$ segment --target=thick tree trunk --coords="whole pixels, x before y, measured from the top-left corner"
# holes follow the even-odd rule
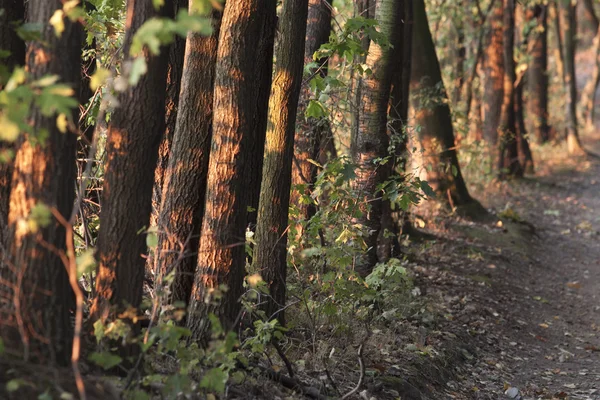
[[[245,263],[245,229],[247,213],[247,198],[244,194],[248,184],[246,172],[250,156],[248,152],[253,139],[254,119],[257,112],[267,108],[267,104],[256,104],[256,81],[260,76],[256,63],[256,50],[259,44],[261,28],[265,22],[275,11],[274,4],[265,5],[260,0],[240,0],[226,2],[220,31],[217,55],[214,91],[213,132],[209,164],[205,210],[202,226],[198,259],[198,270],[195,277],[190,304],[187,324],[196,340],[206,340],[210,325],[207,317],[208,313],[215,313],[225,329],[231,329],[239,312]],[[227,290],[217,299],[212,297],[221,285],[227,285]]]
[[[528,104],[528,115],[532,123],[534,137],[541,143],[547,142],[550,137],[550,127],[548,123],[548,73],[547,69],[548,57],[547,34],[548,26],[547,21],[548,5],[537,5],[528,11],[528,20],[535,18],[537,21],[537,26],[531,35],[530,39],[531,47],[531,60],[527,74]]]
[[[548,6],[549,16],[551,20],[553,20],[554,33],[556,44],[554,50],[554,57],[558,76],[564,81],[564,76],[565,72],[564,65],[564,54],[562,34],[561,24],[560,17],[557,2],[562,0],[556,0],[549,3]]]
[[[252,101],[256,104],[263,105],[265,107],[258,107],[253,117],[252,139],[249,145],[246,173],[246,200],[249,210],[247,214],[247,226],[254,230],[256,225],[261,187],[265,138],[267,128],[268,104],[271,90],[273,66],[273,56],[275,35],[277,30],[276,0],[264,0],[263,9],[268,10],[262,22],[260,33],[260,40],[255,52],[255,67],[257,72],[254,84],[254,96]]]
[[[517,143],[517,149],[519,162],[523,169],[524,173],[533,174],[534,172],[534,165],[533,156],[530,149],[524,116],[524,111],[523,90],[524,82],[522,78],[515,88],[515,92],[514,109],[516,121]]]
[[[584,119],[586,129],[593,130],[594,126],[594,120],[596,97],[597,90],[600,83],[600,24],[591,4],[590,5],[589,11],[592,21],[596,22],[593,25],[596,33],[593,40],[593,53],[595,56],[595,61],[590,79],[586,84],[582,92],[581,97],[582,118]]]
[[[56,125],[56,116],[43,116],[40,110],[33,108],[29,119],[33,127],[33,134],[23,135],[18,142],[10,198],[8,250],[9,254],[7,265],[2,271],[3,278],[12,284],[13,303],[10,309],[3,308],[0,329],[11,328],[7,336],[2,335],[13,350],[20,349],[26,357],[40,362],[67,364],[70,358],[72,334],[69,311],[75,305],[65,266],[60,257],[60,252],[65,252],[66,244],[65,228],[53,217],[47,226],[34,229],[26,223],[36,204],[44,204],[69,219],[72,210],[75,190],[76,152],[77,132],[61,132]],[[70,85],[78,93],[80,80],[81,47],[83,40],[83,31],[81,25],[64,18],[65,30],[59,38],[48,21],[62,5],[61,0],[36,0],[28,2],[27,23],[42,25],[41,40],[28,42],[26,63],[31,79],[39,79],[50,74],[57,75],[60,82]],[[77,122],[77,113],[75,109],[71,116]],[[43,134],[46,140],[40,141],[38,136]]]
[[[383,47],[375,42],[371,41],[365,63],[373,73],[364,77],[359,81],[358,130],[353,149],[353,160],[356,166],[356,178],[352,183],[360,198],[362,215],[358,220],[367,230],[364,239],[367,248],[365,254],[357,260],[355,268],[359,275],[366,276],[371,272],[378,261],[377,240],[381,229],[382,207],[381,193],[378,188],[385,180],[389,174],[389,166],[379,164],[377,160],[388,156],[387,116],[394,68],[394,49],[398,48],[403,26],[398,17],[402,14],[404,6],[403,1],[389,0],[380,0],[377,4],[375,14],[381,32],[393,47]]]
[[[498,154],[496,159],[498,176],[501,180],[507,177],[519,177],[523,175],[523,169],[519,161],[518,152],[515,107],[515,92],[514,87],[516,80],[515,63],[514,59],[515,7],[514,0],[503,0],[504,12],[503,34],[504,74],[504,96],[501,111],[501,115],[498,128]]]
[[[167,303],[180,302],[188,303],[191,293],[197,261],[200,231],[205,208],[205,197],[212,128],[214,74],[221,14],[216,12],[213,15],[213,34],[207,37],[197,33],[189,33],[187,37],[186,52],[176,126],[171,148],[171,154],[165,174],[161,207],[158,222],[158,245],[155,253],[155,269],[161,282],[171,271],[176,270],[171,286],[170,295],[165,299]],[[194,5],[195,0],[191,0],[190,10]]]
[[[306,118],[305,113],[312,95],[309,85],[307,84],[302,86],[297,114],[296,128],[292,172],[292,186],[304,185],[304,190],[302,194],[309,196],[311,195],[318,172],[316,166],[307,160],[316,160],[322,143],[327,140],[332,142],[332,137],[326,137],[330,132],[328,118]],[[323,43],[327,43],[331,30],[331,4],[326,0],[309,0],[304,57],[304,65],[313,62],[313,56]],[[317,60],[318,69],[311,69],[309,77],[316,73],[325,78],[328,71],[328,58]],[[316,211],[313,205],[297,204],[300,209],[301,218],[308,221]],[[301,193],[294,191],[292,195],[292,202],[297,203]]]
[[[158,150],[158,157],[155,172],[152,199],[152,212],[150,220],[150,226],[156,226],[157,224],[161,205],[163,188],[166,177],[165,177],[170,155],[173,138],[175,133],[181,82],[183,72],[184,60],[184,56],[186,49],[186,39],[177,35],[169,48],[169,56],[166,89],[165,110],[165,131]],[[183,10],[188,8],[189,0],[176,0],[171,4],[174,7],[172,15],[177,15],[178,10]],[[149,263],[150,268],[153,263]]]
[[[276,63],[269,108],[269,121],[266,137],[266,144],[256,234],[256,244],[253,255],[253,264],[269,286],[269,294],[264,309],[269,317],[276,317],[284,325],[284,309],[286,297],[287,257],[287,239],[288,217],[291,183],[291,174],[296,116],[303,73],[303,64],[308,7],[308,0],[287,0],[283,5],[280,18],[280,37],[276,53]]]
[[[485,51],[483,68],[485,76],[483,93],[484,99],[482,103],[483,135],[484,139],[490,148],[494,148],[498,141],[498,129],[504,95],[504,69],[503,46],[503,16],[504,12],[502,0],[495,0],[494,5],[489,14],[490,34],[490,40]]]
[[[0,89],[2,89],[6,81],[9,77],[15,67],[25,64],[25,45],[24,41],[20,39],[16,32],[14,24],[24,20],[24,0],[0,0],[0,10],[4,10],[0,15],[0,51],[9,52],[8,56],[2,59],[2,66],[0,66]],[[3,249],[7,246],[6,239],[8,224],[9,200],[11,185],[13,166],[13,161],[11,155],[13,146],[9,143],[5,143],[0,138],[0,265],[1,267],[3,256]]]
[[[565,103],[566,111],[567,137],[567,146],[569,154],[583,154],[584,152],[579,138],[577,116],[576,112],[577,92],[575,66],[575,54],[576,42],[575,38],[576,32],[576,5],[572,4],[571,0],[557,0],[560,2],[559,7],[560,20],[563,28],[564,42],[564,50],[563,54],[564,60],[564,80],[566,95]]]
[[[420,127],[418,137],[424,150],[424,161],[432,167],[427,169],[427,180],[438,196],[438,200],[450,208],[456,208],[458,212],[473,218],[479,218],[485,215],[485,211],[479,203],[471,197],[463,179],[458,162],[450,110],[446,101],[440,101],[432,105],[422,106],[418,94],[433,90],[441,84],[442,80],[440,68],[428,23],[423,0],[416,0],[414,11],[413,42],[411,83],[410,87],[415,115],[415,125]],[[442,85],[443,96],[447,98],[445,90]]]
[[[159,144],[164,133],[165,119],[165,94],[168,58],[167,50],[162,48],[161,55],[147,55],[148,71],[135,87],[130,87],[118,96],[120,107],[114,111],[108,131],[106,148],[107,158],[105,169],[100,220],[101,225],[97,246],[98,273],[96,283],[96,296],[91,311],[93,319],[104,319],[115,316],[127,306],[138,307],[141,301],[145,261],[144,256],[147,250],[145,235],[139,231],[148,225],[151,212],[152,191]],[[128,0],[125,44],[125,54],[129,54],[129,50],[133,36],[140,26],[149,19],[158,15],[151,0]],[[166,13],[172,11],[172,4],[167,1],[162,11]]]

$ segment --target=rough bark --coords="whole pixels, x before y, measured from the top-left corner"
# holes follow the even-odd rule
[[[523,169],[519,161],[518,152],[515,107],[515,87],[516,77],[514,55],[515,11],[515,5],[514,0],[503,0],[504,13],[503,28],[503,49],[504,71],[504,93],[498,130],[498,154],[496,160],[498,177],[501,179],[508,177],[519,177],[523,175]]]
[[[373,73],[362,77],[359,83],[358,120],[358,129],[352,153],[353,161],[356,166],[356,177],[352,183],[360,199],[362,215],[358,220],[367,230],[364,239],[367,248],[366,253],[357,260],[355,268],[359,275],[366,276],[371,272],[378,261],[377,246],[377,239],[381,229],[381,221],[383,205],[378,187],[389,176],[389,166],[379,164],[376,160],[388,157],[387,115],[394,68],[394,49],[397,49],[403,26],[399,21],[404,5],[402,1],[382,0],[377,3],[375,14],[381,33],[387,37],[392,47],[383,47],[372,41],[369,46],[369,50],[365,63]]]
[[[26,222],[36,204],[44,204],[69,219],[72,209],[75,191],[76,151],[77,132],[68,131],[64,134],[56,127],[56,116],[44,117],[39,109],[33,108],[29,119],[35,133],[22,135],[17,144],[10,200],[8,243],[8,259],[1,278],[10,283],[9,291],[12,296],[12,304],[2,304],[2,314],[0,329],[8,329],[2,336],[15,351],[22,351],[25,358],[45,363],[67,364],[70,359],[72,330],[68,311],[75,305],[65,266],[60,257],[66,247],[65,228],[52,217],[47,226],[34,229]],[[57,75],[60,82],[70,85],[75,93],[79,91],[82,35],[82,26],[65,18],[65,29],[61,36],[57,37],[53,28],[48,22],[57,9],[62,9],[62,2],[58,0],[38,0],[29,2],[26,22],[42,25],[41,40],[28,42],[26,64],[31,79],[38,79],[48,75]],[[77,122],[77,110],[73,110],[72,120]],[[43,131],[46,140],[38,140]]]
[[[595,56],[595,60],[591,76],[584,88],[581,95],[581,100],[582,118],[584,119],[586,129],[593,130],[594,126],[595,107],[597,90],[600,83],[600,23],[594,11],[591,1],[584,1],[584,4],[590,3],[588,7],[590,18],[593,23],[592,25],[596,32],[593,41],[593,53]]]
[[[544,5],[537,5],[528,11],[528,20],[535,18],[537,21],[537,26],[531,35],[530,39],[531,47],[530,46],[531,61],[527,72],[528,106],[528,115],[532,123],[533,133],[534,137],[541,143],[547,142],[550,137],[550,127],[548,123],[548,77],[547,64],[548,60],[547,31],[548,27],[547,20],[547,13],[548,6]]]
[[[534,165],[533,156],[529,145],[528,138],[524,116],[524,109],[523,92],[524,82],[522,78],[515,88],[514,112],[516,120],[517,144],[517,150],[519,162],[524,172],[525,173],[534,174]]]
[[[207,37],[197,33],[188,33],[186,50],[176,126],[171,148],[171,154],[165,174],[161,206],[158,221],[158,243],[155,254],[155,269],[161,282],[171,271],[176,270],[171,286],[170,295],[165,299],[166,303],[181,302],[187,303],[191,293],[197,261],[198,246],[204,208],[212,128],[214,73],[221,14],[216,12],[213,15],[213,34]],[[195,0],[191,0],[190,9],[194,4]]]
[[[569,154],[583,154],[584,152],[579,138],[576,108],[577,98],[577,92],[575,66],[575,54],[576,42],[575,38],[576,32],[576,4],[572,4],[571,0],[558,0],[560,20],[563,30],[563,39],[564,46],[563,53],[564,75],[564,80],[566,96],[565,102],[566,114],[567,147]]]
[[[96,296],[91,309],[92,319],[105,319],[113,316],[127,306],[138,307],[141,301],[145,261],[144,256],[147,250],[145,235],[139,231],[148,225],[151,212],[152,191],[159,144],[164,133],[165,119],[165,92],[168,58],[167,49],[162,49],[160,55],[146,55],[148,71],[137,84],[118,95],[119,107],[113,112],[107,135],[106,153],[107,159],[104,178],[100,219],[101,226],[97,244],[98,273],[96,283]],[[132,37],[140,26],[149,19],[158,15],[151,0],[128,0],[126,25],[125,54],[129,54]],[[165,14],[172,10],[172,5],[168,0],[162,10]]]
[[[504,69],[503,46],[503,5],[501,0],[496,0],[488,18],[490,26],[490,38],[486,46],[483,65],[484,74],[483,89],[482,115],[483,125],[483,138],[491,148],[495,147],[498,141],[498,128],[500,121],[500,117],[504,94]]]
[[[283,311],[286,297],[287,255],[287,234],[295,124],[303,72],[303,64],[308,7],[308,0],[289,0],[284,2],[280,17],[280,37],[276,53],[276,63],[271,95],[269,103],[269,121],[266,136],[266,141],[256,235],[256,244],[253,255],[253,263],[269,287],[269,296],[264,307],[268,317],[276,317],[283,325],[285,320]]]
[[[197,270],[191,296],[187,324],[196,340],[206,340],[210,325],[206,315],[213,312],[219,318],[225,329],[231,329],[240,309],[245,260],[245,229],[247,212],[245,191],[247,183],[245,171],[248,167],[250,143],[253,139],[253,119],[257,111],[266,108],[268,104],[257,104],[255,99],[256,81],[259,75],[256,63],[256,50],[259,44],[261,28],[266,20],[276,10],[258,0],[241,0],[226,2],[222,20],[216,64],[213,118],[213,133],[209,163],[205,210],[202,225]],[[218,300],[211,295],[222,285],[227,285],[227,290]]]
[[[247,224],[250,229],[255,229],[261,187],[265,138],[267,127],[268,105],[271,88],[273,68],[273,56],[275,36],[277,29],[276,0],[264,0],[263,9],[268,10],[265,14],[261,24],[260,39],[255,51],[255,67],[257,71],[254,86],[254,96],[252,100],[255,104],[264,105],[263,107],[258,107],[253,117],[252,138],[248,152],[249,156],[246,171],[246,200],[249,211],[247,215]]]
[[[4,83],[9,77],[15,67],[25,64],[25,43],[18,36],[15,29],[16,25],[24,20],[24,4],[23,0],[0,0],[0,8],[3,12],[0,16],[0,51],[8,51],[9,55],[2,59],[2,65],[0,65],[0,89],[2,89]],[[12,174],[12,144],[4,142],[0,140],[0,265],[3,257],[3,249],[7,246],[6,239],[8,224],[9,196],[10,194]]]
[[[166,88],[165,111],[165,131],[158,150],[158,157],[155,171],[152,201],[152,212],[150,222],[150,226],[156,226],[158,221],[166,172],[170,157],[173,138],[175,133],[181,83],[184,64],[184,57],[186,50],[186,38],[177,35],[174,41],[169,48],[169,56]],[[172,4],[174,8],[172,15],[177,15],[178,10],[184,10],[188,8],[189,0],[175,0]]]
[[[292,181],[293,186],[304,185],[304,190],[302,194],[310,196],[315,182],[318,170],[315,165],[307,160],[316,160],[324,141],[332,141],[332,137],[326,137],[330,132],[328,120],[324,118],[306,118],[305,113],[312,95],[309,85],[307,84],[302,86],[297,114],[296,129],[293,158]],[[313,56],[323,43],[327,43],[331,30],[331,4],[326,0],[309,0],[304,56],[304,65],[313,62]],[[308,220],[317,212],[314,206],[297,204],[299,199],[301,193],[294,190],[291,202],[296,203],[300,209],[301,219]],[[327,65],[328,61],[327,57],[316,61],[318,68],[309,71],[309,77],[318,74],[324,78],[328,71]]]

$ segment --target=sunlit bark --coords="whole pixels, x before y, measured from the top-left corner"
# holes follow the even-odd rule
[[[498,141],[498,129],[504,93],[504,69],[503,46],[503,4],[502,0],[495,0],[494,5],[490,12],[488,19],[490,32],[489,41],[484,47],[485,51],[483,67],[485,77],[483,81],[482,120],[483,122],[483,138],[491,148],[495,147]]]
[[[582,92],[581,99],[582,116],[585,122],[586,129],[590,130],[594,129],[595,106],[598,86],[600,83],[600,23],[598,18],[591,3],[591,0],[587,0],[583,2],[589,14],[590,19],[592,22],[592,28],[595,28],[595,35],[593,41],[593,52],[595,59],[591,75]]]

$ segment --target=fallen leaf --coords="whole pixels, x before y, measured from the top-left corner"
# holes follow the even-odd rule
[[[574,289],[579,289],[581,288],[581,284],[577,281],[572,281],[574,282],[569,282],[565,285],[567,285],[567,287]]]

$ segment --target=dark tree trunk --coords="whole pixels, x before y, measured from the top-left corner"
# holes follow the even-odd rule
[[[263,105],[265,107],[258,107],[253,117],[252,140],[249,145],[248,158],[246,173],[246,199],[249,210],[247,214],[247,226],[254,230],[256,225],[261,187],[265,139],[267,127],[268,105],[271,89],[273,66],[273,56],[275,35],[277,28],[277,16],[275,11],[276,5],[276,0],[264,0],[263,9],[269,10],[262,22],[260,33],[260,40],[255,52],[256,78],[254,85],[254,96],[252,101],[256,104]]]
[[[537,5],[528,11],[528,19],[537,18],[537,27],[531,35],[530,41],[531,45],[531,60],[527,74],[528,102],[528,115],[532,123],[534,137],[541,143],[547,142],[550,137],[550,127],[548,123],[548,75],[547,65],[548,57],[547,34],[548,25],[547,22],[547,12],[548,6],[544,5]]]
[[[524,173],[533,174],[534,172],[534,163],[533,158],[527,138],[528,137],[524,117],[524,111],[523,92],[524,82],[522,78],[519,83],[516,85],[515,90],[514,110],[516,119],[517,147],[519,162],[523,169]]]
[[[214,73],[221,14],[216,12],[213,15],[213,34],[207,37],[197,33],[189,33],[187,39],[186,52],[176,126],[171,148],[171,154],[165,174],[161,207],[158,222],[158,245],[155,253],[155,268],[160,282],[175,268],[175,273],[167,303],[188,302],[192,289],[197,261],[200,231],[205,208],[205,197],[212,128]]]
[[[239,312],[245,263],[245,229],[247,213],[247,197],[244,192],[248,187],[246,171],[249,167],[251,143],[257,139],[252,136],[254,131],[254,118],[257,112],[267,108],[267,103],[256,104],[256,80],[262,76],[256,62],[256,53],[260,40],[260,32],[265,23],[275,12],[275,3],[269,3],[268,7],[258,0],[240,0],[226,2],[221,26],[216,62],[213,121],[213,130],[206,197],[207,201],[203,218],[198,259],[198,270],[195,277],[190,303],[187,324],[196,340],[206,340],[210,325],[206,315],[213,313],[219,318],[225,329],[231,329]],[[218,291],[220,285],[227,285],[228,289],[217,301],[206,302],[214,290]],[[231,74],[232,69],[239,72],[235,75]]]
[[[114,111],[108,131],[106,148],[107,158],[105,169],[100,220],[101,225],[97,246],[98,273],[96,283],[96,297],[91,309],[92,319],[105,319],[113,316],[127,306],[138,307],[142,298],[142,289],[145,269],[146,237],[139,231],[148,225],[151,212],[152,190],[159,145],[164,132],[165,122],[165,100],[168,57],[167,49],[163,48],[160,55],[146,55],[148,72],[142,76],[137,85],[129,88],[118,96],[120,107]],[[151,0],[127,0],[127,21],[125,43],[125,54],[129,54],[129,50],[133,36],[140,26],[149,19],[158,15]],[[171,2],[167,1],[162,11],[167,14],[173,10]]]
[[[40,110],[33,108],[29,119],[35,133],[23,135],[17,145],[10,198],[8,249],[9,255],[6,268],[2,269],[3,278],[11,283],[13,305],[3,305],[0,329],[9,328],[8,337],[3,334],[8,346],[23,352],[24,357],[45,363],[68,364],[71,352],[72,328],[68,311],[75,305],[65,266],[60,257],[60,252],[65,252],[66,244],[65,228],[52,217],[48,226],[33,229],[24,222],[29,218],[33,208],[38,204],[44,204],[69,219],[72,210],[75,192],[76,152],[77,133],[70,131],[62,133],[56,125],[56,116],[44,117]],[[77,94],[80,82],[81,48],[83,40],[83,31],[81,25],[64,18],[65,30],[59,38],[48,22],[57,9],[63,9],[61,0],[37,0],[29,2],[26,22],[42,26],[41,40],[28,43],[26,65],[32,80],[39,79],[50,74],[58,75],[60,82],[70,85]],[[45,139],[42,144],[38,139],[43,129]],[[77,122],[77,112],[73,109],[72,120]]]
[[[565,102],[566,110],[567,138],[567,146],[569,154],[583,154],[584,152],[579,138],[577,116],[576,111],[577,95],[577,91],[575,67],[575,56],[576,42],[575,38],[576,32],[576,6],[569,0],[559,0],[559,8],[560,22],[563,29],[564,47],[563,51],[564,79],[566,98]]]
[[[309,85],[307,84],[302,87],[298,106],[292,172],[292,182],[293,186],[304,185],[304,190],[302,194],[309,196],[311,195],[318,172],[316,166],[307,160],[317,160],[322,143],[333,142],[333,137],[326,137],[331,134],[328,118],[306,118],[305,113],[312,95]],[[304,65],[313,62],[313,55],[323,44],[328,42],[331,29],[331,4],[326,0],[309,0],[304,57]],[[328,59],[324,58],[317,60],[318,68],[310,71],[310,76],[317,73],[322,77],[327,76],[328,68],[327,69]],[[309,220],[317,210],[313,205],[297,204],[301,211],[300,215],[302,219]],[[292,195],[292,202],[297,203],[301,193],[295,191]]]
[[[493,8],[491,10],[488,18],[490,26],[490,40],[486,45],[484,61],[483,67],[485,76],[483,94],[484,100],[482,103],[483,137],[490,148],[494,148],[498,141],[498,128],[500,123],[501,111],[504,95],[504,70],[503,45],[503,4],[502,0],[495,0]]]
[[[269,294],[264,309],[269,317],[276,317],[283,325],[285,320],[283,311],[286,297],[287,255],[287,239],[288,217],[291,183],[291,174],[296,116],[303,72],[303,64],[308,7],[308,0],[289,0],[284,3],[280,18],[280,37],[276,53],[276,63],[269,108],[269,122],[266,137],[266,144],[256,234],[256,244],[253,255],[253,263],[269,287]]]
[[[15,29],[24,19],[24,0],[0,0],[0,10],[4,10],[0,17],[0,51],[10,52],[8,56],[2,59],[2,65],[0,65],[0,89],[2,89],[6,81],[16,66],[20,66],[25,64],[25,43],[18,36]],[[12,144],[3,142],[0,138],[0,265],[2,264],[3,250],[7,245],[6,239],[8,224],[9,200],[13,167],[13,161],[11,155],[13,147]]]
[[[479,218],[485,216],[486,212],[478,202],[471,197],[463,179],[457,157],[453,128],[449,106],[446,101],[439,101],[434,104],[425,106],[420,104],[420,93],[429,92],[442,85],[442,96],[447,100],[447,95],[442,83],[440,67],[428,23],[423,0],[416,0],[414,10],[413,43],[410,92],[415,112],[415,125],[420,127],[418,137],[423,147],[425,163],[432,165],[427,170],[427,180],[438,196],[438,200],[450,208],[456,208],[458,212],[473,218]]]
[[[152,199],[152,212],[150,222],[150,226],[156,226],[158,221],[166,172],[170,157],[173,138],[175,133],[181,82],[184,64],[184,57],[186,49],[186,38],[177,35],[174,41],[169,48],[169,56],[166,88],[165,111],[165,131],[158,150],[158,157],[155,172]],[[174,8],[172,15],[177,15],[178,10],[184,10],[188,8],[189,0],[176,0],[171,3]],[[147,264],[151,267],[152,263]]]

